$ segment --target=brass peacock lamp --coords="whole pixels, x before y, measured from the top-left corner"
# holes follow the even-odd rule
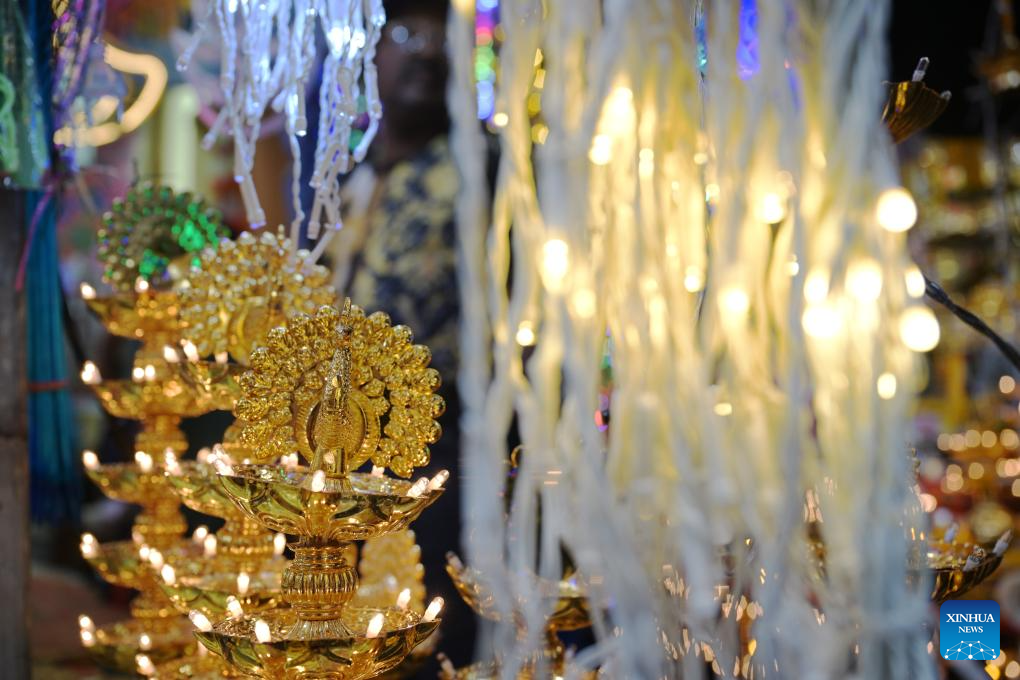
[[[359,576],[354,563],[353,542],[385,536],[406,529],[441,493],[446,473],[412,482],[384,476],[386,467],[404,478],[429,461],[428,445],[438,439],[443,400],[433,393],[439,384],[438,372],[427,367],[431,356],[426,347],[412,344],[409,329],[391,326],[385,314],[366,315],[347,301],[343,311],[324,306],[314,316],[298,315],[269,332],[265,346],[251,352],[251,369],[239,379],[244,395],[235,411],[243,427],[239,442],[250,448],[252,460],[276,460],[295,450],[309,465],[237,464],[220,468],[219,482],[240,510],[270,529],[298,537],[291,545],[296,557],[282,574],[282,607],[234,616],[215,623],[197,620],[199,641],[240,673],[266,678],[329,678],[347,680],[375,677],[396,667],[436,629],[442,601],[436,598],[423,613],[408,606],[409,597],[402,594],[390,606],[358,605]],[[372,474],[354,471],[371,460]]]

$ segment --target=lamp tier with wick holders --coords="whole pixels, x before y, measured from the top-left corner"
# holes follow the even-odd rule
[[[546,614],[541,632],[542,646],[539,652],[524,660],[515,677],[526,680],[538,677],[563,677],[565,669],[565,649],[557,633],[584,629],[591,626],[590,604],[585,580],[576,571],[568,554],[561,551],[563,563],[562,577],[557,580],[544,579],[533,573],[533,585],[528,595],[535,598],[534,602],[517,601],[512,604],[509,612],[500,610],[485,572],[463,564],[455,553],[451,552],[447,554],[446,570],[462,600],[480,617],[496,622],[513,623],[518,639],[525,639],[529,633],[523,613],[524,607],[538,603]],[[457,670],[446,658],[441,659],[440,677],[444,680],[494,680],[501,677],[502,661],[498,656],[494,659],[475,663]],[[516,480],[521,473],[520,457],[523,449],[519,446],[510,454],[510,469],[506,498],[513,497]]]
[[[178,541],[187,525],[158,461],[165,451],[181,452],[188,444],[179,427],[181,418],[207,413],[216,407],[204,394],[181,380],[164,356],[163,347],[180,335],[179,300],[169,286],[186,263],[180,261],[199,248],[217,246],[224,231],[217,214],[191,195],[176,195],[169,188],[144,185],[134,187],[104,218],[104,226],[99,235],[100,258],[105,262],[104,280],[115,292],[100,296],[92,286],[82,283],[82,297],[112,334],[141,341],[129,380],[104,380],[95,365],[87,361],[80,377],[97,395],[106,411],[116,417],[139,420],[142,428],[136,439],[134,462],[102,465],[93,451],[82,454],[87,476],[110,498],[142,506],[134,522],[131,541],[100,544],[90,533],[82,536],[81,552],[102,577],[111,583],[140,590],[131,607],[132,619],[97,629],[86,615],[81,619],[81,640],[100,665],[131,673],[136,668],[135,655],[143,652],[155,661],[172,658],[194,647],[187,623],[161,591],[148,561],[152,551],[164,559],[192,550]]]
[[[536,580],[534,592],[543,602],[547,614],[544,632],[544,647],[539,655],[525,662],[516,676],[523,680],[539,677],[542,666],[553,677],[563,677],[565,649],[557,633],[584,629],[591,625],[588,598],[584,587],[576,573],[556,581]],[[482,573],[463,564],[455,554],[448,553],[446,570],[461,597],[479,616],[497,622],[504,619]],[[502,677],[498,660],[476,663],[461,669],[455,669],[445,660],[440,675],[443,680],[495,680]],[[528,635],[522,617],[514,612],[512,618],[517,627],[518,636]]]
[[[391,325],[385,313],[366,315],[347,301],[342,312],[323,306],[314,316],[298,315],[269,332],[265,345],[251,353],[251,369],[239,379],[245,394],[234,411],[243,425],[239,442],[252,448],[254,461],[275,460],[296,451],[309,465],[236,464],[219,469],[219,483],[241,510],[270,529],[298,537],[291,545],[296,557],[282,574],[282,598],[286,606],[199,625],[198,640],[241,673],[266,678],[302,678],[311,676],[347,680],[375,677],[396,667],[437,628],[442,601],[437,598],[421,613],[411,610],[403,593],[388,607],[355,605],[359,579],[351,556],[351,543],[402,531],[440,496],[447,474],[411,482],[384,476],[386,467],[404,478],[429,461],[428,445],[441,435],[436,419],[443,411],[438,372],[427,367],[431,357],[427,347],[412,344],[409,329]],[[375,467],[371,475],[353,471],[371,461]]]

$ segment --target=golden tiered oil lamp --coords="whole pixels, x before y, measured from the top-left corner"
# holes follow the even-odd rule
[[[187,443],[179,428],[180,418],[207,412],[214,406],[203,394],[184,383],[162,357],[162,347],[177,330],[176,299],[171,293],[151,291],[144,279],[139,279],[136,293],[119,293],[103,299],[84,289],[85,298],[112,332],[142,340],[144,346],[135,357],[132,380],[104,381],[93,364],[86,362],[81,378],[94,390],[106,410],[114,416],[139,420],[142,426],[133,463],[101,464],[95,454],[87,451],[82,455],[87,474],[109,498],[140,505],[142,510],[135,520],[130,541],[100,544],[90,535],[83,536],[81,548],[85,558],[109,582],[142,591],[132,603],[132,620],[97,629],[82,626],[82,640],[99,664],[122,671],[135,670],[135,655],[144,652],[156,660],[172,658],[193,647],[186,623],[160,591],[145,558],[149,549],[168,555],[174,552],[186,525],[177,500],[157,463],[165,451],[183,451]]]
[[[250,353],[250,369],[239,381],[245,395],[235,410],[243,427],[238,443],[249,448],[253,461],[277,461],[295,451],[309,464],[305,467],[284,458],[283,464],[234,463],[220,467],[218,479],[224,492],[243,512],[271,530],[298,537],[290,546],[296,556],[282,574],[281,598],[286,605],[250,612],[243,609],[214,623],[197,611],[193,617],[200,642],[239,672],[261,678],[329,678],[347,680],[375,677],[395,668],[436,629],[442,601],[437,598],[422,612],[411,607],[412,588],[404,588],[385,607],[378,604],[393,593],[381,582],[360,592],[353,542],[389,536],[404,529],[441,494],[446,474],[411,482],[384,476],[386,467],[404,478],[429,461],[428,445],[438,439],[442,400],[433,393],[440,383],[436,370],[426,368],[431,356],[426,347],[412,344],[410,332],[377,313],[367,317],[348,302],[342,313],[325,306],[312,317],[301,314],[269,332],[265,346]],[[370,461],[374,464],[372,474],[354,471]]]
[[[142,506],[133,526],[131,541],[101,544],[90,534],[82,536],[81,549],[85,557],[107,582],[141,591],[131,604],[132,619],[97,629],[87,616],[80,618],[82,642],[101,665],[128,673],[136,669],[136,655],[143,652],[155,662],[172,658],[194,647],[188,626],[159,588],[148,561],[151,555],[164,559],[190,549],[178,541],[186,527],[178,502],[159,466],[165,452],[183,452],[188,444],[179,426],[182,418],[202,414],[216,408],[205,392],[188,385],[165,358],[163,347],[178,340],[180,328],[178,294],[166,288],[172,284],[172,271],[182,263],[196,265],[189,254],[218,244],[225,232],[218,215],[198,198],[145,184],[136,186],[104,216],[104,225],[99,234],[99,254],[106,266],[103,278],[115,291],[101,296],[89,284],[82,284],[82,298],[112,334],[141,341],[129,380],[103,380],[94,364],[87,361],[80,375],[112,416],[141,421],[141,431],[136,439],[134,462],[102,465],[95,454],[86,450],[82,458],[88,475],[108,497]]]

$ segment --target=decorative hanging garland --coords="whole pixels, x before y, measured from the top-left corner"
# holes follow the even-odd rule
[[[305,101],[316,58],[316,28],[320,26],[328,50],[323,66],[319,96],[321,112],[311,185],[315,190],[311,213],[308,217],[308,237],[319,240],[312,257],[320,257],[333,233],[341,228],[338,177],[363,159],[376,132],[382,111],[376,84],[374,53],[385,19],[381,0],[271,0],[212,0],[203,6],[196,3],[196,29],[177,66],[186,70],[202,38],[215,33],[221,49],[220,80],[224,103],[203,143],[208,147],[221,133],[231,136],[234,143],[234,171],[250,225],[257,227],[265,225],[265,216],[257,197],[252,176],[256,145],[264,116],[271,110],[283,114],[294,165],[292,191],[294,214],[290,237],[296,248],[305,217],[300,204],[300,151],[297,139],[307,134]],[[363,97],[370,123],[357,144],[351,149],[352,130]]]

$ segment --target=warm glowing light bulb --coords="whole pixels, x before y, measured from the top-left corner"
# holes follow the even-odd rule
[[[855,261],[850,265],[847,276],[847,287],[849,291],[858,301],[866,303],[876,301],[881,293],[883,282],[882,269],[878,262],[871,258],[863,258]]]
[[[279,556],[283,555],[286,547],[286,536],[282,533],[276,533],[274,537],[274,555]]]
[[[894,187],[884,191],[879,195],[876,205],[876,219],[881,227],[892,232],[904,232],[913,226],[916,222],[918,213],[916,204],[910,193],[902,187]]]
[[[811,304],[806,308],[802,316],[802,322],[805,333],[816,339],[829,339],[838,334],[842,327],[842,317],[833,305],[826,303]]]
[[[100,383],[102,378],[96,365],[90,361],[86,361],[83,365],[80,375],[82,382],[89,385],[94,385]]]
[[[642,148],[639,153],[639,175],[642,177],[647,178],[652,176],[654,172],[654,150],[647,148]]]
[[[1016,387],[1016,381],[1011,375],[1002,375],[999,380],[998,385],[1000,392],[1007,395],[1012,393]]]
[[[153,364],[149,364],[144,367],[144,377],[147,382],[151,382],[155,380],[156,374],[155,368]]]
[[[325,484],[326,478],[324,470],[316,470],[312,476],[310,486],[312,491],[317,493],[322,492],[325,488]]]
[[[607,98],[604,107],[603,120],[611,124],[618,123],[629,119],[633,114],[633,93],[631,89],[623,85],[619,85],[614,88]]]
[[[95,288],[83,281],[80,285],[80,291],[81,297],[85,300],[92,300],[96,298],[97,294]]]
[[[145,372],[143,367],[137,366],[132,369],[132,380],[135,382],[142,382],[145,377]]]
[[[148,291],[150,287],[148,281],[141,277],[137,277],[135,281],[134,288],[136,293],[144,293]]]
[[[800,271],[800,267],[799,262],[796,255],[791,255],[789,259],[786,264],[786,270],[788,275],[792,277],[797,275]]]
[[[758,218],[763,222],[767,224],[777,224],[783,220],[786,215],[786,205],[784,200],[779,194],[770,192],[763,195],[758,208]]]
[[[895,375],[888,372],[884,372],[878,377],[876,385],[877,391],[880,398],[887,400],[891,399],[895,396],[897,388],[897,380]]]
[[[578,318],[587,319],[593,317],[596,311],[597,299],[594,291],[588,288],[579,288],[571,295],[571,306],[573,311]]]
[[[829,288],[829,272],[821,268],[813,268],[806,276],[804,287],[804,295],[806,300],[810,303],[817,303],[821,302],[827,297]]]
[[[160,574],[165,585],[171,586],[176,583],[176,576],[174,568],[168,564],[164,564],[160,572]]]
[[[592,142],[589,151],[589,159],[593,164],[601,166],[607,165],[612,160],[612,140],[608,135],[602,134],[597,134],[592,138]]]
[[[402,610],[406,610],[410,601],[411,595],[411,591],[409,588],[405,588],[401,590],[398,596],[396,604],[398,608]]]
[[[142,633],[139,637],[139,645],[142,650],[151,650],[152,644],[151,637],[146,633]]]
[[[151,472],[153,468],[153,457],[144,451],[136,451],[134,458],[141,472],[146,473]]]
[[[205,557],[212,557],[216,555],[217,549],[217,539],[215,535],[210,534],[203,540],[203,551]]]
[[[422,622],[431,622],[436,618],[442,609],[444,604],[444,599],[441,597],[435,597],[430,603],[426,609],[422,618]]]
[[[207,526],[203,525],[199,525],[194,531],[192,535],[192,540],[197,544],[203,544],[204,540],[209,534],[209,530]]]
[[[384,620],[384,615],[380,612],[373,615],[367,626],[366,633],[366,637],[370,639],[377,638],[382,629]]]
[[[928,352],[936,347],[940,338],[940,330],[938,322],[934,314],[929,308],[919,305],[915,305],[906,309],[901,315],[899,324],[900,336],[905,345],[910,349],[916,352]]]
[[[698,293],[704,286],[704,273],[701,268],[691,265],[686,267],[684,279],[684,286],[687,291],[691,293]]]
[[[206,632],[211,630],[212,626],[208,618],[204,614],[196,610],[192,610],[188,616],[192,623],[199,631]]]
[[[720,186],[715,182],[706,184],[705,189],[705,201],[710,205],[715,205],[718,201],[720,194]]]
[[[250,582],[250,577],[246,572],[242,571],[237,576],[236,582],[238,594],[243,596],[247,594]]]
[[[517,343],[521,346],[525,347],[535,345],[536,337],[531,323],[527,321],[522,321],[518,328],[515,337]]]
[[[716,414],[722,416],[728,416],[732,414],[733,410],[732,404],[728,402],[719,402],[714,405],[713,409]]]
[[[507,113],[503,112],[496,112],[493,117],[493,124],[497,127],[505,127],[509,121],[509,117]]]
[[[79,626],[81,630],[85,630],[94,631],[95,627],[94,623],[89,616],[82,614],[78,617]]]
[[[259,618],[254,625],[254,631],[257,641],[264,644],[269,642],[272,637],[270,628],[267,622]]]
[[[910,297],[915,298],[920,298],[924,296],[926,289],[926,283],[924,275],[916,265],[910,265],[904,273],[906,289]]]
[[[84,467],[88,470],[96,470],[99,466],[99,460],[97,455],[95,452],[85,449],[82,454],[82,460]]]
[[[541,265],[541,272],[543,281],[550,292],[562,292],[563,285],[569,266],[569,248],[566,242],[558,238],[548,239],[542,248]]]
[[[748,294],[743,288],[736,286],[730,286],[721,290],[719,299],[722,310],[725,314],[736,315],[742,315],[748,312],[750,305],[750,300]]]

